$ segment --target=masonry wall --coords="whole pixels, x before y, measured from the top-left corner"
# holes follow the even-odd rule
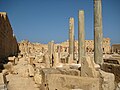
[[[94,51],[94,40],[85,40],[85,51],[88,53],[93,53]],[[111,38],[104,38],[103,41],[103,53],[111,53],[110,39]],[[61,45],[60,46],[61,48],[61,52],[68,52],[69,50],[69,41],[65,41],[67,42],[62,42],[61,44],[56,44],[56,46]],[[78,53],[78,42],[76,39],[75,44],[75,48],[74,46],[75,53]],[[56,48],[57,48],[57,47],[56,47]]]
[[[112,52],[115,53],[119,53],[120,55],[120,44],[113,44],[112,47]]]
[[[4,12],[0,12],[0,58],[4,58],[10,56],[11,55],[15,55],[18,51],[18,46],[16,38],[13,34],[13,31],[8,18],[7,14]]]

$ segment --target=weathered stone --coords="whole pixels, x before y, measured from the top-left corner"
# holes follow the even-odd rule
[[[7,78],[6,80],[5,74],[4,76],[1,72],[0,74],[0,90],[7,90]]]
[[[54,53],[54,63],[53,67],[57,67],[59,63],[60,60],[58,59],[60,59],[58,55],[60,55],[58,53]]]
[[[74,59],[74,18],[70,18],[69,21],[69,57],[70,55],[69,63],[73,63],[72,62]]]
[[[29,75],[30,77],[34,76],[34,69],[32,65],[28,65],[28,69]]]
[[[103,62],[103,51],[102,44],[103,40],[102,25],[102,7],[101,3],[102,5],[101,0],[94,0],[94,57],[95,63],[101,65]]]
[[[47,83],[45,84],[44,88],[41,89],[44,90],[45,90],[49,88],[49,90],[69,90],[76,89],[91,90],[99,90],[99,79],[98,78],[82,77],[73,76],[58,74],[48,74],[46,79]]]
[[[9,73],[10,72],[6,69],[2,70],[2,72],[3,75],[8,75]]]
[[[30,56],[29,61],[31,66],[32,64],[33,66],[33,64],[35,57],[34,56]]]
[[[15,56],[11,57],[8,57],[9,62],[10,61],[14,61],[15,60]]]
[[[42,82],[42,76],[39,74],[35,74],[34,76],[34,80],[36,84],[41,84]]]
[[[50,68],[50,58],[48,53],[47,52],[44,56],[46,67],[46,68]]]
[[[118,84],[120,81],[120,64],[117,64],[119,60],[109,59],[108,60],[104,62],[102,66],[102,70],[104,70],[106,72],[113,73],[115,76],[115,80]]]
[[[70,67],[68,68],[73,69],[80,70],[81,66],[81,64],[72,64],[68,66]]]
[[[19,60],[20,59],[16,57],[14,61],[14,64],[17,65]]]
[[[71,54],[69,54],[68,61],[69,64],[73,63],[73,55]]]
[[[35,60],[37,63],[42,63],[43,61],[43,56],[39,56],[41,57],[37,56],[36,55]]]
[[[111,50],[112,48],[112,53],[120,54],[120,44],[113,44]]]
[[[80,71],[75,69],[69,69],[61,68],[57,68],[58,72],[59,70],[61,74],[67,75],[80,76]]]
[[[8,57],[8,61],[13,63],[14,65],[15,63],[15,56],[11,57]]]
[[[18,73],[21,77],[28,78],[29,74],[27,66],[24,66],[20,68],[18,72]]]
[[[19,60],[21,57],[22,59],[22,55],[18,55]]]
[[[84,90],[82,89],[69,89],[72,90]]]
[[[51,74],[60,74],[69,75],[76,76],[80,76],[80,71],[78,70],[72,69],[58,68],[54,69],[56,68],[45,68],[41,70],[41,73],[44,80],[46,77],[46,75]]]
[[[8,64],[4,64],[4,68],[8,70],[8,71],[12,73],[13,71],[13,66],[11,62],[6,63]]]
[[[53,58],[54,60],[54,55],[53,57],[54,53],[54,41],[52,39],[52,41],[48,43],[48,52],[50,60],[50,64],[51,62],[53,67],[54,62]]]
[[[120,83],[118,83],[117,86],[116,90],[120,90]]]
[[[94,40],[85,40],[85,54],[88,55],[93,55],[94,53]],[[111,53],[111,44],[110,46],[111,41],[110,43],[110,38],[103,38],[103,44],[102,45],[103,49],[103,53],[107,53],[107,54]],[[65,53],[69,53],[69,40],[66,41],[59,44],[60,45],[60,51],[62,52],[59,52],[64,54]],[[74,47],[74,52],[76,56],[78,52],[78,40],[75,40],[74,42],[75,46]],[[57,48],[58,44],[57,44],[56,48],[58,51],[59,48]],[[78,56],[74,58],[76,59],[77,60],[78,60]],[[55,45],[56,45],[56,44],[55,43]],[[62,56],[61,57],[62,59]]]
[[[94,61],[92,60],[91,59],[89,56],[85,56],[87,57],[82,57],[81,66],[81,76],[84,77],[92,77],[97,78],[98,77],[98,73],[95,68],[94,65]]]
[[[9,20],[8,16],[6,12],[0,12],[0,33],[1,31],[0,36],[0,58],[4,58],[9,56],[12,55],[16,55],[18,51],[18,46],[16,38],[14,34],[13,33],[12,27]],[[7,29],[7,33],[6,31]],[[3,61],[4,63],[4,60]]]
[[[114,83],[115,79],[114,74],[105,72],[101,70],[99,70],[100,74],[100,78],[102,79],[100,83],[101,83],[101,89],[104,90],[114,90],[115,88],[115,84]]]
[[[81,63],[82,57],[85,56],[85,39],[84,26],[84,11],[82,10],[80,11],[79,12],[79,16],[78,20],[79,18],[78,27],[78,63]]]

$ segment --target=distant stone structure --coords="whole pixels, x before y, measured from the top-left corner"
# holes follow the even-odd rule
[[[8,56],[17,54],[18,50],[18,46],[16,38],[14,34],[13,35],[13,31],[10,23],[6,12],[0,12],[0,58],[3,58],[8,57]]]
[[[21,54],[26,55],[32,53],[43,52],[47,49],[45,48],[48,48],[46,44],[35,43],[31,43],[31,42],[27,40],[22,40],[24,41],[18,42],[19,49]]]
[[[116,53],[120,54],[120,44],[113,44],[112,47],[112,53]]]
[[[85,52],[89,54],[93,54],[94,50],[94,40],[85,40]],[[107,54],[111,53],[111,49],[110,42],[111,44],[110,39],[111,38],[103,38],[103,53],[109,53]],[[59,45],[61,49],[59,50],[62,52],[68,52],[69,48],[69,41],[65,41],[67,42],[63,42],[59,44],[55,44],[58,45]],[[74,49],[75,53],[78,53],[78,42],[79,41],[75,40],[75,45]]]

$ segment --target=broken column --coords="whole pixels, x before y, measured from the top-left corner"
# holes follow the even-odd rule
[[[44,57],[46,66],[46,68],[50,68],[50,58],[48,53],[45,53]]]
[[[74,18],[70,18],[69,21],[69,61],[67,62],[71,63],[73,61],[74,57],[73,58],[74,54]]]
[[[52,41],[48,43],[48,52],[50,59],[51,64],[52,62],[52,67],[54,63],[54,62],[53,58],[54,60],[53,54],[54,56],[54,41],[52,39]]]
[[[52,55],[54,52],[54,41],[52,39],[52,41],[48,43],[48,52],[50,56],[51,58],[52,56]]]
[[[81,60],[84,55],[85,57],[85,40],[84,27],[84,12],[82,9],[80,12],[79,10],[78,23],[78,63],[81,63]]]
[[[53,67],[56,68],[59,63],[59,53],[55,52],[57,53],[54,53],[54,60]]]
[[[95,63],[101,65],[103,62],[103,57],[102,44],[103,40],[102,25],[102,9],[101,0],[94,0],[94,57]]]
[[[57,62],[60,63],[61,61],[60,57],[61,49],[60,51],[61,46],[59,44],[57,47],[57,53],[56,51],[57,55],[56,53],[58,59]]]

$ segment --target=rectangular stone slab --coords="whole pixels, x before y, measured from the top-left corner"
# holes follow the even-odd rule
[[[67,90],[76,89],[81,90],[79,89],[88,90],[99,90],[99,79],[97,78],[93,78],[83,77],[73,76],[58,74],[49,74],[47,77],[47,85],[46,83],[47,87],[46,85],[47,89],[45,90],[49,89],[50,90]]]

